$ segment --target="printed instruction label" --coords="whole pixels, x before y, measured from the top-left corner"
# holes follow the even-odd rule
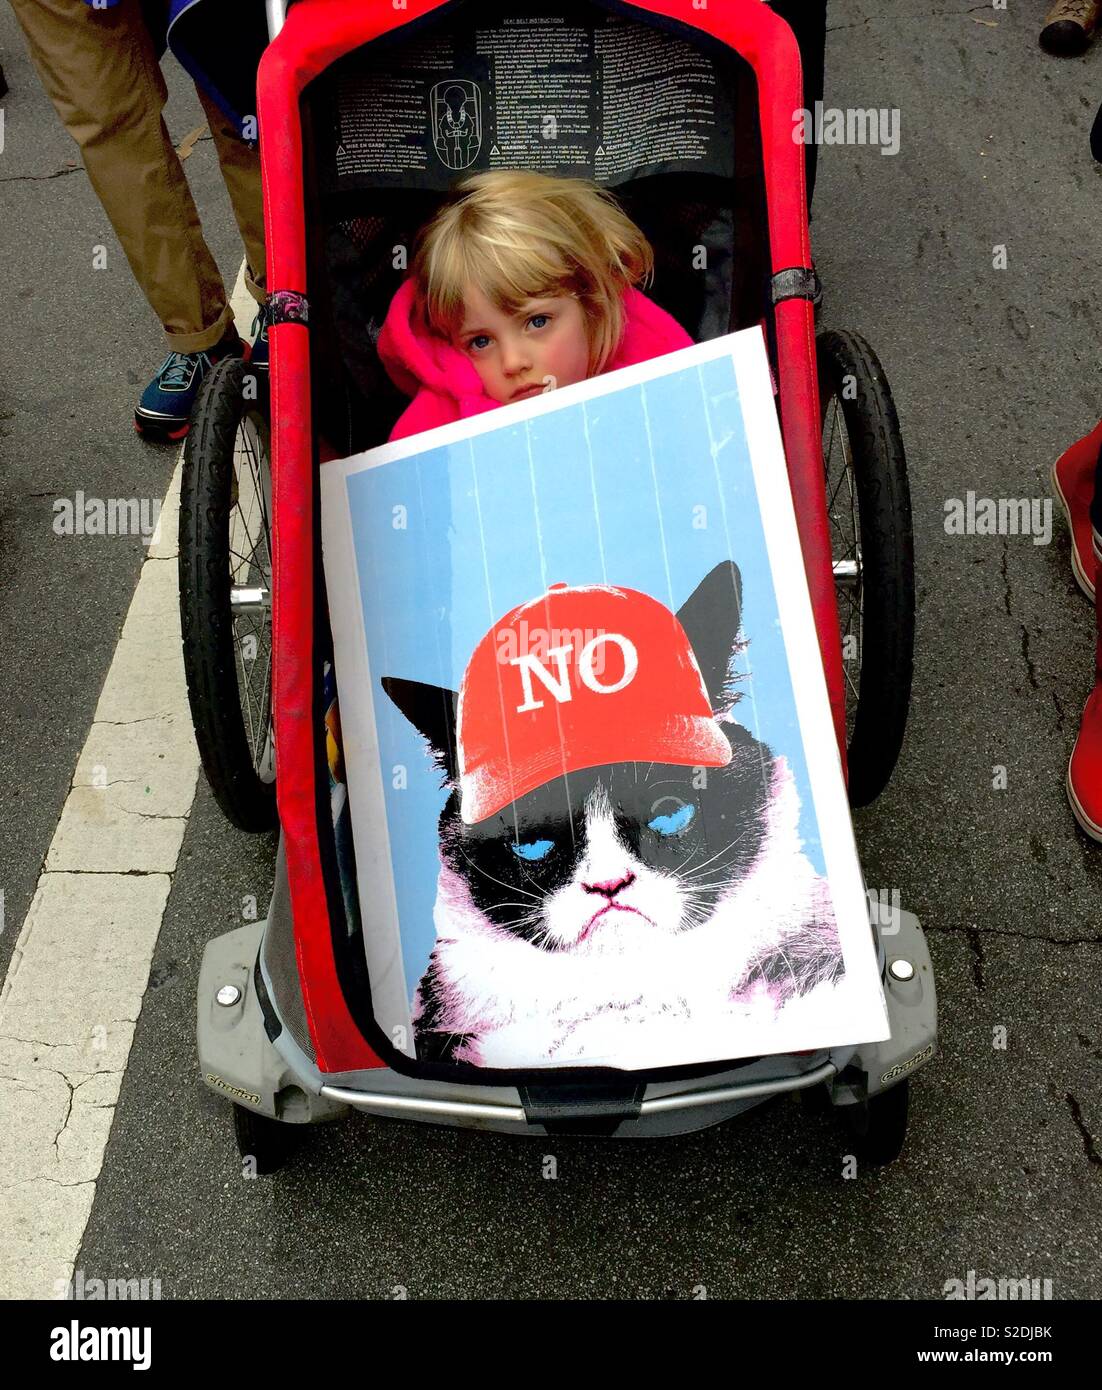
[[[362,55],[356,70],[338,78],[332,118],[336,145],[329,178],[333,188],[398,185],[444,190],[467,169],[526,168],[563,176],[584,176],[608,185],[659,172],[698,172],[731,175],[733,115],[729,90],[712,55],[679,37],[611,14],[587,13],[584,20],[561,16],[522,15],[439,28],[426,37],[379,46],[377,52]]]

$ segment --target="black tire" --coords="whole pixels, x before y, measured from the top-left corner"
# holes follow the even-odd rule
[[[909,1112],[909,1080],[905,1079],[891,1088],[861,1103],[841,1108],[843,1119],[858,1158],[871,1165],[882,1166],[891,1163],[899,1157],[905,1141]]]
[[[304,1126],[281,1122],[233,1103],[234,1132],[239,1154],[242,1159],[251,1159],[255,1162],[257,1174],[263,1176],[280,1170],[298,1147]]]
[[[870,346],[858,335],[830,330],[817,337],[817,350],[828,502],[834,561],[854,559],[853,541],[857,537],[856,580],[837,581],[847,698],[848,784],[851,806],[869,805],[886,786],[899,756],[907,720],[913,669],[914,629],[914,548],[905,453],[894,403],[882,366]],[[855,604],[859,631],[851,630]]]
[[[195,734],[203,769],[212,791],[227,819],[243,830],[262,833],[277,825],[273,739],[271,735],[271,554],[269,507],[265,499],[270,424],[267,374],[238,359],[224,359],[206,377],[195,406],[185,448],[182,472],[179,541],[179,577],[184,667]],[[231,608],[231,529],[243,548],[233,553],[233,581],[241,588],[252,585],[267,595],[268,608],[245,612]]]

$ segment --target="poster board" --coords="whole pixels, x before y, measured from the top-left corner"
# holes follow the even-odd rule
[[[376,1021],[396,1048],[411,1058],[497,1067],[603,1066],[639,1070],[881,1040],[890,1033],[796,528],[764,343],[754,328],[322,466],[322,530],[361,914]]]

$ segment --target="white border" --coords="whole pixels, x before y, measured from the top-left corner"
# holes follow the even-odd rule
[[[320,483],[323,552],[334,646],[334,666],[341,711],[341,737],[356,863],[357,889],[366,951],[374,1017],[396,1049],[415,1059],[410,1000],[407,991],[380,752],[378,744],[373,683],[366,640],[360,581],[345,479],[354,469],[339,471],[323,464]]]
[[[823,849],[825,875],[830,887],[847,976],[862,998],[880,998],[880,1031],[853,1037],[848,1030],[828,1046],[879,1041],[890,1038],[890,1027],[873,945],[865,890],[808,585],[765,349],[759,330],[750,330],[759,336],[760,350],[732,353],[745,430],[807,768],[816,821]],[[868,949],[861,948],[856,933],[864,932]]]

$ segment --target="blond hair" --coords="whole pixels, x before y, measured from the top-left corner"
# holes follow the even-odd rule
[[[449,338],[461,329],[466,288],[473,285],[502,313],[517,313],[528,300],[569,294],[577,298],[585,314],[589,341],[589,376],[598,375],[618,347],[624,326],[622,298],[627,287],[650,282],[655,256],[645,235],[622,210],[613,196],[586,179],[552,177],[528,171],[489,171],[465,178],[421,234],[412,267],[421,319],[431,331]]]

